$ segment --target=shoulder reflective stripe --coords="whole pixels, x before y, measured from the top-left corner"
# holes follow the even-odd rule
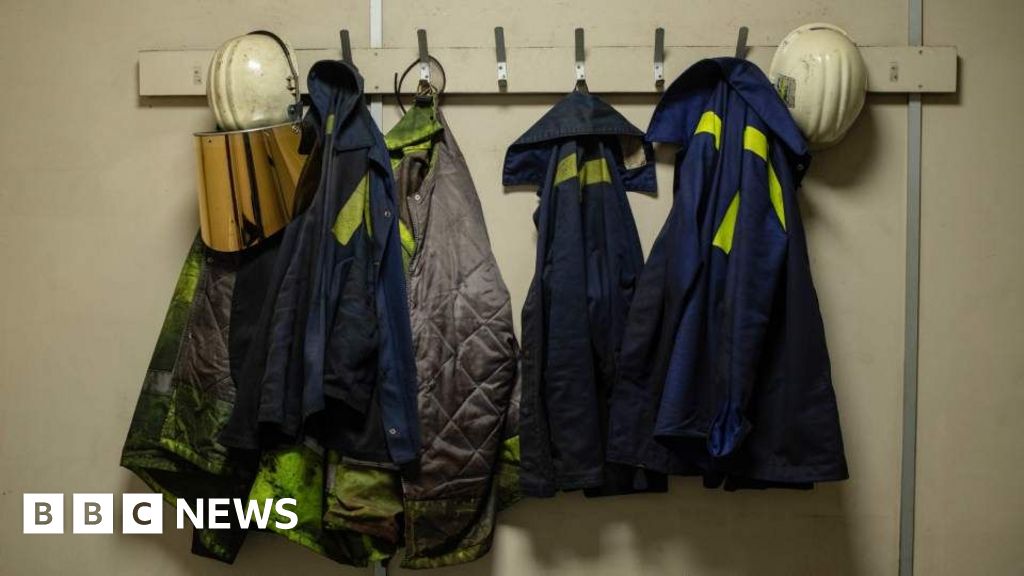
[[[783,230],[786,230],[786,224],[782,186],[772,165],[769,161],[768,166],[769,192],[770,200],[775,211],[782,226]]]
[[[721,130],[722,122],[720,117],[713,111],[705,111],[701,117],[695,130],[694,135],[702,133],[710,134],[714,137],[714,141],[716,150],[720,147]]]
[[[356,188],[340,211],[332,228],[332,232],[339,243],[347,245],[364,220],[369,228],[370,222],[368,197],[369,187],[369,172],[357,184]]]
[[[768,142],[764,133],[754,127],[746,126],[744,132],[744,149],[752,152],[768,163],[768,184],[770,200],[784,231],[786,227],[784,205],[781,184],[773,167],[768,160]]]
[[[763,160],[767,161],[768,151],[768,144],[766,136],[759,130],[750,126],[746,126],[744,132],[744,149],[753,152]]]
[[[580,182],[581,187],[593,184],[602,183],[611,183],[611,177],[606,159],[599,158],[585,162],[579,174]]]
[[[576,154],[572,153],[559,161],[556,171],[554,182],[555,187],[568,180],[577,176],[577,169]]]
[[[556,186],[572,178],[578,178],[581,186],[599,183],[611,183],[611,176],[606,159],[602,158],[595,159],[585,162],[581,169],[577,170],[577,163],[575,153],[562,159],[557,166],[554,184]]]
[[[740,194],[737,192],[730,203],[717,230],[713,239],[713,245],[719,247],[728,255],[731,251],[740,202]]]

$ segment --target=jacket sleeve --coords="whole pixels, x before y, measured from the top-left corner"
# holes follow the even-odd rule
[[[719,358],[715,376],[725,394],[709,431],[708,447],[713,456],[722,457],[732,454],[740,445],[752,426],[747,416],[747,408],[752,394],[773,309],[773,303],[785,263],[788,241],[782,207],[782,189],[769,153],[768,142],[764,132],[753,126],[746,126],[744,137],[744,151],[740,165],[742,171],[740,197],[726,283]]]

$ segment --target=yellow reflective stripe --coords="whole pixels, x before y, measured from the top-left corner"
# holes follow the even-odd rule
[[[607,162],[603,157],[585,162],[582,169],[579,173],[580,183],[581,187],[593,184],[602,183],[611,183],[611,177]]]
[[[758,156],[768,164],[768,184],[770,200],[783,229],[786,230],[784,203],[781,184],[771,163],[768,159],[768,142],[764,133],[754,127],[746,126],[744,132],[744,148]]]
[[[695,130],[694,135],[702,133],[707,133],[713,135],[716,150],[719,149],[721,136],[722,122],[721,118],[714,111],[707,111],[702,114]]]
[[[559,161],[556,171],[554,183],[554,187],[568,180],[577,176],[577,165],[575,153],[572,153]]]
[[[327,118],[325,129],[325,134],[332,134],[335,122],[335,116],[332,112]]]
[[[713,239],[713,245],[718,247],[728,254],[731,252],[740,202],[740,194],[737,192],[730,203],[717,230]]]
[[[367,230],[367,236],[372,239],[373,236],[373,226],[371,205],[372,201],[369,192],[370,189],[369,184],[369,171],[362,181],[365,181],[365,194],[366,200],[364,203],[364,220]]]
[[[582,169],[578,169],[576,154],[571,154],[559,161],[556,171],[554,182],[554,187],[573,178],[578,178],[581,187],[593,184],[612,182],[608,162],[603,157],[587,161],[583,164]]]
[[[784,231],[786,229],[786,224],[782,186],[771,163],[769,161],[768,168],[769,190],[770,200],[780,222]]]
[[[332,232],[339,243],[346,246],[361,224],[365,221],[369,230],[370,216],[368,196],[369,188],[369,172],[359,182],[350,197],[340,211],[332,228]]]
[[[768,144],[766,136],[759,130],[750,126],[746,126],[744,132],[744,149],[753,152],[763,160],[767,161],[768,153]]]
[[[411,260],[415,252],[415,248],[416,244],[414,235],[406,223],[400,220],[399,223],[399,228],[400,242],[402,249],[403,264],[406,271],[408,271]]]

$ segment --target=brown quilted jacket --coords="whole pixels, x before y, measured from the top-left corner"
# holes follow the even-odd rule
[[[513,396],[517,375],[518,347],[514,333],[509,294],[493,255],[479,199],[464,158],[442,116],[433,105],[415,105],[385,138],[392,158],[402,225],[403,248],[409,253],[408,288],[419,390],[418,405],[423,446],[418,469],[404,478],[406,567],[429,567],[473,560],[486,553],[491,545],[497,508],[507,503],[507,494],[499,494],[499,459],[516,446]]]

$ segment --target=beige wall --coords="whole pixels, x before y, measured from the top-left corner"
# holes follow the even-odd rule
[[[351,28],[355,45],[367,44],[366,0],[61,2],[0,0],[0,208],[0,393],[0,574],[94,574],[283,573],[355,574],[275,536],[253,534],[233,569],[188,555],[188,534],[172,530],[162,536],[22,536],[19,525],[22,492],[117,492],[142,490],[143,485],[117,466],[120,448],[180,263],[196,229],[190,133],[213,125],[203,99],[138,99],[135,52],[143,48],[213,47],[226,37],[255,28],[273,28],[300,47],[333,46],[339,27]],[[575,494],[522,503],[503,516],[493,554],[447,574],[558,575],[687,574],[892,574],[896,573],[903,301],[906,108],[902,96],[873,96],[842,147],[817,155],[802,196],[814,272],[826,322],[852,479],[807,493],[705,491],[693,480],[676,481],[671,494],[588,501]],[[1014,349],[1021,346],[1021,273],[1019,269],[1021,196],[1011,185],[1024,171],[1009,147],[1022,126],[996,113],[1016,101],[1005,74],[1022,90],[1019,59],[1009,61],[1021,12],[1016,2],[972,2],[969,13],[953,0],[926,0],[928,42],[958,44],[966,61],[960,99],[930,100],[926,110],[925,249],[923,269],[921,483],[918,573],[1020,573],[1022,527],[1020,431],[1022,368]],[[412,47],[417,27],[427,27],[433,45],[491,45],[493,25],[504,25],[509,45],[570,44],[573,26],[586,26],[590,44],[648,44],[654,27],[665,26],[669,43],[728,44],[741,24],[751,26],[751,44],[775,44],[794,26],[819,19],[839,23],[864,45],[906,42],[906,3],[793,0],[768,4],[754,0],[660,0],[651,3],[452,0],[418,3],[385,0],[385,43]],[[533,267],[532,193],[504,193],[499,178],[503,149],[556,101],[551,97],[450,97],[445,110],[477,182],[497,257],[519,310]],[[671,152],[662,152],[657,197],[631,196],[645,248],[649,247],[670,206]],[[655,102],[652,96],[609,99],[643,128]],[[385,105],[385,127],[395,122],[395,108]]]
[[[925,43],[958,45],[961,57],[959,94],[925,99],[924,117],[923,220],[917,541],[918,574],[1024,574],[1024,289],[1024,193],[1021,186],[1024,170],[1020,138],[1024,131],[1021,96],[1024,91],[1024,67],[1016,26],[1024,21],[1024,3],[1014,0],[963,2],[956,0],[925,0]]]

